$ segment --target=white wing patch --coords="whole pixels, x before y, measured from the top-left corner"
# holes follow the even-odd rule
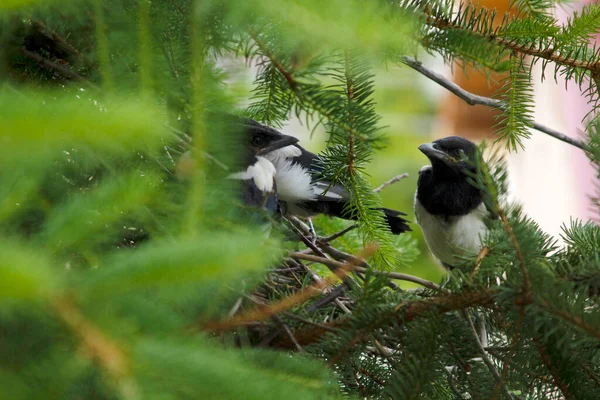
[[[310,200],[314,200],[316,197],[311,181],[312,179],[310,173],[300,165],[292,162],[291,157],[296,157],[301,155],[301,150],[294,146],[288,146],[281,149],[268,153],[265,155],[275,166],[276,171],[275,178],[277,185],[278,198],[283,201],[293,203]]]
[[[234,173],[229,175],[228,178],[233,179],[247,180],[252,179],[259,190],[266,192],[271,192],[273,189],[273,182],[276,172],[275,167],[272,162],[265,158],[264,157],[256,156],[257,162],[246,169],[246,171]]]
[[[424,165],[426,166],[421,167],[418,172],[418,174],[420,174],[424,171],[432,168],[432,166],[428,165]]]
[[[428,247],[434,256],[441,261],[450,265],[455,265],[456,261],[455,256],[470,254],[475,256],[481,249],[483,240],[487,234],[488,230],[484,222],[487,211],[483,203],[469,214],[460,217],[456,217],[453,221],[448,222],[443,220],[440,216],[433,215],[428,212],[417,199],[415,194],[414,207],[417,222],[421,228]]]
[[[331,185],[331,182],[325,181],[321,181],[313,183],[313,191],[316,196],[324,196],[329,199],[335,199],[333,200],[343,199],[344,197],[338,193],[334,192],[336,185]]]

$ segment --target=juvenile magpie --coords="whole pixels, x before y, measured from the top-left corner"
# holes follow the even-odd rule
[[[431,166],[422,167],[419,174],[414,202],[416,221],[420,226],[429,249],[445,268],[452,269],[458,262],[457,257],[466,254],[477,254],[482,246],[482,241],[488,231],[487,222],[495,217],[486,207],[481,190],[468,181],[468,176],[476,173],[478,152],[475,144],[468,140],[457,136],[452,136],[421,145],[417,148],[431,161]]]
[[[243,147],[241,159],[242,170],[228,175],[227,178],[241,180],[241,197],[245,206],[263,208],[273,215],[279,210],[277,196],[277,187],[275,179],[276,168],[264,155],[298,142],[297,138],[276,132],[275,133],[257,128],[252,124],[239,123],[234,126],[235,129],[243,130]]]
[[[308,151],[297,144],[285,146],[264,153],[264,157],[272,162],[276,170],[275,179],[277,183],[278,198],[284,215],[290,215],[302,217],[309,217],[320,214],[347,219],[354,219],[351,215],[344,213],[345,206],[350,200],[350,192],[343,186],[327,180],[320,179],[321,167],[321,160],[318,155]],[[401,217],[404,213],[386,208],[381,208],[384,214],[390,230],[395,235],[409,230],[408,221]],[[246,119],[246,124],[251,125],[258,131],[262,131],[271,135],[282,134],[275,130],[250,119]]]

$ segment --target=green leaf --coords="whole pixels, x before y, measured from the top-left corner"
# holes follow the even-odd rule
[[[31,301],[36,301],[43,300],[56,291],[58,285],[57,281],[58,277],[57,272],[52,270],[52,265],[50,259],[30,246],[26,246],[3,237],[0,241],[0,304],[8,300]]]
[[[10,160],[27,160],[39,153],[52,152],[58,150],[84,146],[99,150],[110,150],[116,153],[123,153],[127,151],[140,150],[160,144],[161,140],[170,136],[164,124],[163,112],[151,103],[121,96],[117,97],[104,97],[100,100],[92,100],[96,96],[83,91],[81,95],[53,94],[28,91],[17,97],[13,91],[3,90],[0,94],[0,131],[2,135],[0,150],[3,159],[10,156]]]
[[[279,400],[338,398],[332,394],[332,386],[334,382],[325,365],[315,361],[303,360],[265,351],[253,351],[244,355],[239,352],[228,351],[196,341],[168,340],[144,340],[137,345],[134,351],[139,371],[136,371],[144,384],[150,397],[158,399],[174,390],[192,398],[203,398]]]
[[[146,245],[134,250],[120,252],[82,282],[86,295],[94,291],[95,295],[109,296],[115,294],[153,287],[170,287],[180,285],[196,285],[216,280],[225,281],[230,278],[241,277],[252,271],[263,270],[278,252],[278,247],[267,246],[263,243],[264,239],[260,234],[244,234],[214,233],[174,240],[166,240]]]
[[[88,246],[93,242],[97,242],[101,240],[113,240],[112,235],[101,234],[108,231],[130,214],[141,213],[145,212],[147,206],[156,201],[160,182],[159,178],[150,174],[134,171],[111,179],[92,190],[73,195],[68,202],[60,206],[55,207],[48,220],[43,236],[54,249],[62,249],[80,245]]]
[[[39,2],[39,0],[3,0],[0,4],[0,11],[3,10],[7,10],[22,7],[28,6],[37,2]]]

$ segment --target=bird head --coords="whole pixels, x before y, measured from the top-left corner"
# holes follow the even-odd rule
[[[228,147],[237,149],[239,157],[235,157],[234,164],[239,164],[239,167],[246,167],[253,164],[256,160],[256,156],[262,156],[268,153],[297,143],[298,139],[292,136],[286,135],[281,133],[276,130],[261,124],[249,118],[227,113],[222,113],[214,112],[210,115],[210,119],[218,123],[222,124],[221,130],[227,133],[227,139]]]
[[[445,137],[432,142],[420,145],[418,149],[429,158],[433,169],[434,173],[442,173],[448,175],[462,174],[465,170],[474,171],[477,160],[477,148],[474,143],[464,138],[456,136]]]
[[[246,129],[248,133],[247,140],[247,147],[256,155],[263,155],[268,153],[294,144],[298,142],[298,139],[292,136],[285,135],[273,129],[264,126],[246,125]]]

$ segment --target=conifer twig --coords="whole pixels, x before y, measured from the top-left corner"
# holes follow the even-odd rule
[[[295,305],[301,303],[330,286],[337,280],[341,280],[356,266],[351,261],[334,270],[334,276],[316,282],[311,285],[304,288],[298,292],[275,303],[267,305],[257,310],[253,310],[221,322],[210,322],[204,325],[205,330],[216,332],[230,329],[244,324],[249,322],[262,321],[287,310]],[[376,246],[367,246],[358,257],[359,259],[370,255],[376,250]]]
[[[443,291],[443,289],[438,285],[430,281],[411,275],[402,273],[383,271],[374,271],[373,272],[378,275],[384,275],[390,278],[412,282],[436,291]],[[344,264],[340,262],[309,254],[291,252],[287,255],[291,257],[320,263],[329,266],[334,269],[341,268]],[[354,271],[365,273],[369,269],[359,266],[355,266]]]
[[[332,241],[344,235],[350,231],[357,228],[358,227],[357,223],[352,225],[342,230],[327,237],[319,238],[319,241],[327,243]]]
[[[55,62],[49,60],[35,53],[28,50],[24,47],[19,50],[23,55],[38,63],[43,65],[48,68],[58,73],[64,77],[77,80],[94,89],[99,90],[100,88],[86,78],[79,74]]]
[[[403,56],[399,58],[401,62],[443,87],[470,105],[482,105],[496,109],[506,110],[507,105],[500,100],[490,98],[478,95],[467,91],[451,81],[447,79],[442,75],[426,67],[420,62],[411,57]],[[570,137],[558,131],[534,121],[529,121],[533,129],[539,131],[559,140],[581,149],[587,152],[587,145],[581,141]]]
[[[511,393],[510,393],[498,371],[487,354],[481,341],[478,333],[474,325],[472,320],[467,311],[463,309],[462,313],[469,326],[473,337],[476,343],[478,352],[479,352],[484,362],[490,371],[497,385],[501,387],[508,399],[514,398]]]
[[[374,192],[378,193],[380,192],[387,187],[409,176],[408,173],[405,173],[395,176],[391,179],[385,182],[375,189],[374,188]]]
[[[513,52],[536,57],[553,62],[559,65],[586,70],[592,74],[596,74],[600,73],[600,63],[586,61],[575,58],[559,53],[556,48],[551,47],[541,48],[533,44],[522,45],[515,40],[508,40],[498,36],[498,29],[491,30],[484,32],[479,32],[476,27],[481,25],[475,24],[470,24],[470,28],[465,27],[453,20],[442,16],[434,15],[429,8],[422,8],[422,11],[426,18],[425,22],[429,25],[436,28],[448,30],[457,30],[468,31],[486,39]]]
[[[544,364],[550,373],[553,379],[555,384],[558,388],[566,400],[569,400],[573,398],[570,394],[567,386],[562,380],[560,376],[545,347],[541,341],[539,337],[532,339],[537,349]]]

